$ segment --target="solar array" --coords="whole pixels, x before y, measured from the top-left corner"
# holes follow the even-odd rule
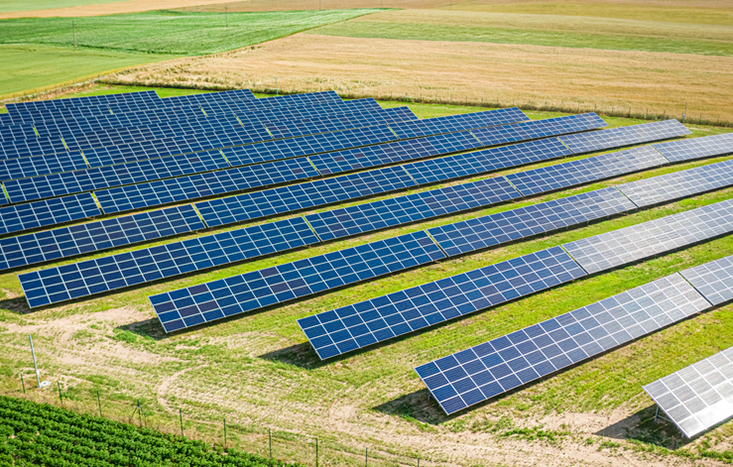
[[[703,360],[642,387],[670,419],[689,439],[733,417],[733,346]]]
[[[733,300],[733,256],[724,258],[682,271],[681,275],[689,282],[712,304],[716,306],[723,305]]]
[[[575,153],[583,153],[603,149],[608,146],[621,147],[628,145],[627,140],[635,140],[636,144],[662,140],[692,133],[686,127],[676,120],[672,119],[649,123],[642,126],[632,126],[616,128],[602,133],[591,133],[563,136],[560,140]]]
[[[446,414],[452,414],[571,366],[705,310],[711,305],[677,273],[606,299],[417,367],[415,370]]]
[[[665,143],[655,144],[654,148],[664,155],[667,159],[673,162],[678,162],[697,159],[704,157],[718,156],[733,153],[733,133],[728,133],[724,134],[699,138],[695,138]]]
[[[102,214],[92,196],[88,193],[80,195],[74,195],[66,197],[37,201],[30,203],[0,207],[0,235],[34,229],[93,217]]]

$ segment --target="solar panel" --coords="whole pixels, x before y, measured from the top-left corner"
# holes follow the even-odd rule
[[[319,153],[374,144],[396,140],[396,136],[392,133],[386,125],[372,127],[287,139],[247,145],[234,148],[229,148],[223,151],[226,157],[233,166],[251,164]]]
[[[606,188],[594,191],[547,202],[510,210],[428,229],[429,233],[448,256],[458,255],[529,237],[604,218],[620,213],[633,210],[637,207],[615,188]]]
[[[660,140],[692,134],[689,130],[677,120],[672,120],[661,121],[611,129],[600,132],[595,132],[564,136],[559,139],[577,154],[615,147],[621,147],[630,145]]]
[[[507,261],[393,293],[297,320],[299,325],[322,360],[361,348],[440,323],[574,280],[587,274],[559,247],[554,247]]]
[[[519,193],[503,178],[494,178],[462,185],[443,188],[335,210],[308,215],[306,219],[318,235],[323,241],[347,236],[354,235],[465,210],[492,205],[520,197]]]
[[[463,130],[509,124],[530,120],[519,108],[508,108],[448,116],[423,119],[392,126],[391,128],[399,138],[403,139],[447,133]]]
[[[94,192],[105,214],[128,211],[145,207],[159,206],[181,201],[197,199],[215,195],[240,192],[248,189],[259,188],[319,176],[306,159],[292,159],[258,165],[242,167],[150,182],[97,191]]]
[[[195,231],[206,228],[191,205],[184,205],[161,210],[141,213],[34,233],[0,239],[0,270],[5,270],[109,249]]]
[[[713,164],[620,185],[617,187],[639,207],[649,206],[733,185],[733,160]]]
[[[700,312],[709,307],[708,303],[676,273],[658,280],[573,311],[417,367],[415,370],[445,413],[449,415],[566,368]]]
[[[724,134],[695,138],[652,145],[671,162],[678,162],[728,154],[733,153],[733,133],[728,133]]]
[[[9,181],[4,184],[12,203],[52,197],[112,187],[192,174],[231,167],[217,150],[199,153],[107,166]]]
[[[297,218],[167,244],[120,254],[19,275],[19,280],[31,308],[75,299],[189,273],[313,243],[319,241],[302,218]]]
[[[0,181],[4,181],[21,178],[63,172],[62,171],[83,169],[88,167],[81,153],[77,152],[59,154],[48,156],[40,156],[5,160],[0,162]]]
[[[400,167],[387,167],[387,168],[298,184],[272,189],[195,203],[195,206],[208,226],[213,227],[309,208],[327,205],[332,203],[385,193],[415,186],[414,180]]]
[[[59,137],[54,139],[19,139],[3,141],[0,147],[0,160],[2,160],[40,155],[67,151],[62,141]]]
[[[445,257],[424,232],[419,232],[371,243],[257,271],[150,297],[151,302],[165,330],[169,332],[226,317],[247,312],[335,288],[359,282],[440,259]]]
[[[294,120],[267,122],[263,124],[275,139],[295,137],[346,130],[392,123],[399,120],[395,120],[400,114],[410,121],[415,121],[411,116],[415,114],[402,112],[390,112],[386,109],[378,112],[358,113],[345,113],[326,115]]]
[[[555,138],[478,151],[402,165],[420,185],[433,183],[446,180],[485,173],[501,169],[565,156],[571,153]]]
[[[680,274],[689,282],[711,303],[716,306],[722,305],[733,300],[733,257],[729,256],[724,258],[682,271]]]
[[[692,438],[730,419],[733,415],[733,346],[716,354],[643,387],[647,393],[687,438]]]
[[[563,248],[590,274],[599,272],[705,240],[733,231],[733,199],[720,202],[672,215],[569,243],[564,244]]]
[[[607,127],[607,123],[594,113],[582,114],[553,118],[475,130],[471,130],[473,134],[484,146],[488,146],[528,140]]]
[[[525,196],[557,190],[586,183],[605,179],[667,164],[667,160],[651,147],[645,146],[550,166],[508,175],[506,177]]]
[[[0,208],[0,235],[43,227],[93,217],[101,213],[89,192],[85,194],[32,202],[24,204],[13,205]]]

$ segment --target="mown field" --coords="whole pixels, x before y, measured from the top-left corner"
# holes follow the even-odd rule
[[[605,221],[450,260],[174,336],[165,336],[146,298],[153,294],[448,223],[723,160],[723,158],[661,168],[501,206],[443,218],[334,242],[81,302],[30,312],[26,307],[15,273],[0,275],[0,370],[0,393],[21,396],[19,372],[25,372],[27,385],[33,376],[26,335],[32,333],[44,380],[60,383],[67,407],[96,412],[96,389],[101,391],[105,415],[128,422],[138,398],[145,408],[150,426],[178,433],[178,408],[182,409],[186,431],[194,437],[222,443],[222,417],[227,416],[231,446],[250,446],[262,455],[268,452],[267,428],[273,428],[275,457],[313,463],[315,438],[320,440],[321,465],[364,465],[364,449],[368,447],[371,465],[414,465],[419,455],[422,465],[484,466],[505,465],[713,465],[733,459],[730,423],[688,444],[672,426],[654,424],[652,403],[641,390],[642,385],[733,345],[733,305],[726,306],[679,324],[456,417],[445,417],[412,370],[415,366],[590,303],[679,270],[731,254],[733,238],[726,237],[583,280],[331,362],[320,363],[294,321],[298,318],[567,242],[733,197],[733,189],[722,190]],[[416,105],[411,106],[420,117],[475,111],[475,107]],[[25,395],[34,400],[59,401],[55,387]],[[719,133],[723,129],[690,125],[695,137]],[[608,118],[613,127],[642,122],[634,119]],[[552,113],[529,113],[533,119],[558,116]]]

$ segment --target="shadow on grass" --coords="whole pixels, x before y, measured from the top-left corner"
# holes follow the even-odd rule
[[[312,349],[308,342],[296,344],[289,347],[277,350],[260,355],[257,357],[265,360],[293,365],[307,370],[319,368],[334,362],[330,360],[326,361],[320,360],[317,354]]]
[[[692,441],[684,437],[676,426],[670,422],[660,418],[655,421],[656,405],[651,405],[595,433],[598,436],[620,440],[635,441],[651,447],[659,447],[671,450],[675,450],[684,447]],[[660,417],[666,416],[660,410]]]
[[[116,340],[125,340],[129,341],[136,340],[137,337],[147,338],[151,338],[158,341],[168,338],[168,334],[164,330],[157,318],[151,318],[149,319],[119,326],[114,329]],[[125,337],[129,335],[131,337]]]
[[[455,415],[447,416],[440,407],[434,400],[427,389],[422,389],[374,407],[372,409],[387,415],[398,416],[409,421],[415,421],[432,425],[438,425],[451,420],[455,418]]]
[[[5,309],[10,311],[16,314],[23,315],[28,314],[36,310],[30,309],[24,295],[18,297],[5,299],[0,301],[0,309]]]

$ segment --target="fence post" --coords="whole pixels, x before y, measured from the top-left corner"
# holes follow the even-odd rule
[[[226,417],[223,418],[224,436],[224,448],[226,451],[227,447],[227,440],[226,421]]]
[[[272,457],[272,441],[271,428],[268,428],[269,446],[269,454],[270,460]]]
[[[365,467],[368,467],[368,447],[366,447],[365,450]]]
[[[182,419],[182,409],[179,408],[179,420],[180,424],[181,434],[182,438],[184,435],[184,431]]]
[[[57,385],[59,394],[59,396],[62,407],[64,406],[63,401],[62,395],[60,387],[60,383],[61,382],[57,381]]]
[[[98,402],[98,406],[100,417],[103,417],[101,406],[101,401],[100,397],[99,390],[96,390]]]
[[[24,381],[23,375],[22,371],[20,375],[21,377],[22,386],[23,390],[23,393],[26,394],[26,391]]]
[[[319,467],[319,441],[317,437],[316,440],[316,467]]]

